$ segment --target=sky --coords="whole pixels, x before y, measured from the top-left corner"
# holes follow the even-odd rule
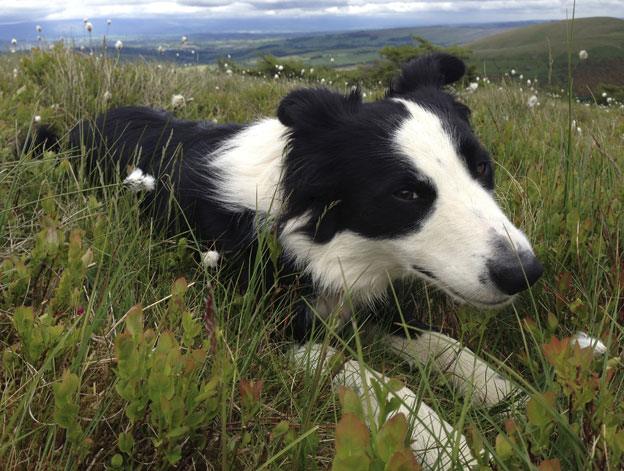
[[[25,21],[31,22],[102,17],[120,18],[179,17],[220,19],[237,18],[278,18],[282,19],[329,16],[334,17],[382,17],[388,19],[395,18],[404,22],[406,18],[413,18],[421,23],[440,24],[460,18],[465,22],[509,21],[552,19],[563,19],[571,14],[573,0],[429,0],[411,1],[377,0],[243,0],[236,1],[218,0],[69,0],[65,1],[49,0],[0,0],[0,24]],[[577,0],[577,17],[608,16],[624,17],[624,0]]]

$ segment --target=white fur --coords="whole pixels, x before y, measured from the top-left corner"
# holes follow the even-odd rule
[[[484,361],[478,357],[469,349],[464,347],[456,340],[442,334],[431,332],[424,332],[415,338],[409,339],[397,336],[387,336],[387,340],[394,352],[412,365],[425,365],[430,362],[436,370],[446,375],[453,386],[466,397],[470,398],[473,404],[490,407],[495,405],[508,398],[519,391],[518,386],[502,377]]]
[[[141,169],[137,167],[128,175],[124,181],[124,184],[133,192],[148,191],[153,191],[155,188],[155,180],[153,176],[149,174],[144,173]]]
[[[215,196],[229,209],[236,211],[242,209],[278,214],[282,205],[282,196],[279,184],[283,167],[283,157],[287,143],[287,128],[276,119],[264,119],[245,128],[224,142],[210,157],[210,166],[216,169],[220,178],[217,182],[218,187]]]
[[[452,426],[446,422],[431,408],[420,401],[418,396],[406,386],[396,391],[387,393],[397,397],[401,402],[400,408],[389,416],[403,413],[411,424],[411,448],[426,469],[446,470],[455,469],[459,464],[464,470],[466,466],[474,466],[476,462],[470,451],[465,437]],[[345,386],[353,389],[362,401],[367,425],[377,423],[380,408],[372,388],[373,381],[385,384],[389,380],[384,375],[365,366],[354,360],[350,360],[345,362],[335,375],[331,383],[336,387]],[[336,352],[333,348],[313,344],[296,348],[293,353],[294,362],[299,368],[312,371],[320,367],[327,375]],[[451,454],[456,444],[460,463],[453,463]]]
[[[349,290],[355,301],[370,301],[385,294],[388,284],[389,277],[395,278],[404,274],[401,262],[392,251],[392,247],[384,241],[369,239],[347,230],[337,233],[329,242],[322,244],[314,243],[307,235],[296,230],[309,220],[308,214],[292,219],[286,223],[280,236],[280,241],[284,249],[294,260],[297,267],[310,275],[321,292],[334,293]]]

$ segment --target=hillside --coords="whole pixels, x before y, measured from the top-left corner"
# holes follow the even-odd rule
[[[435,44],[443,46],[468,42],[526,24],[509,22],[471,25],[446,25],[406,28],[379,29],[301,34],[253,34],[234,36],[200,33],[189,37],[189,43],[182,48],[179,43],[179,37],[134,39],[127,42],[126,55],[140,55],[146,57],[157,57],[156,47],[161,44],[165,49],[164,58],[177,62],[188,62],[211,63],[230,54],[235,61],[250,62],[263,55],[273,55],[279,58],[304,60],[311,65],[349,66],[370,62],[379,58],[378,51],[385,46],[399,45],[412,43],[414,36],[420,36]],[[191,51],[195,51],[198,56],[192,56]],[[335,59],[330,64],[330,58]]]
[[[476,40],[465,45],[473,50],[478,69],[492,76],[500,75],[514,69],[528,78],[536,77],[542,80],[549,80],[549,54],[552,61],[552,81],[563,81],[567,75],[568,31],[570,21],[557,21],[514,29]],[[606,17],[574,19],[572,44],[574,71],[577,93],[583,93],[588,85],[593,88],[603,82],[623,86],[624,82],[624,20]],[[580,50],[587,50],[590,56],[587,61],[580,63],[577,55]]]
[[[415,36],[420,36],[435,44],[445,46],[467,42],[512,28],[517,27],[517,23],[493,23],[481,25],[446,25],[411,28],[402,28],[335,33],[288,38],[267,43],[254,50],[245,51],[240,59],[254,58],[262,54],[270,54],[282,57],[303,59],[313,64],[320,63],[327,63],[329,56],[334,57],[334,65],[354,65],[372,61],[379,57],[378,52],[382,47],[412,43]]]

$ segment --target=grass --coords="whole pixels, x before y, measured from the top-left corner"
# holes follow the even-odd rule
[[[0,404],[0,468],[5,469],[143,468],[224,469],[326,469],[333,461],[335,428],[342,411],[326,375],[297,371],[288,360],[289,343],[279,330],[289,311],[288,294],[265,286],[257,275],[243,292],[223,272],[206,270],[197,263],[198,244],[190,233],[166,238],[138,213],[139,198],[117,185],[88,185],[82,174],[80,158],[63,151],[37,158],[30,152],[13,152],[38,115],[63,136],[78,119],[92,117],[109,106],[139,104],[171,109],[171,95],[184,94],[188,105],[175,111],[179,117],[241,123],[274,113],[281,97],[300,82],[229,75],[206,69],[189,69],[71,53],[59,47],[47,52],[1,58],[0,79],[0,277],[0,333],[2,356]],[[622,239],[624,194],[622,190],[624,115],[620,108],[571,104],[575,131],[568,134],[568,103],[539,92],[541,106],[527,107],[528,93],[513,82],[487,85],[461,98],[472,107],[474,127],[496,162],[498,199],[513,221],[527,233],[547,271],[533,290],[502,311],[492,313],[454,304],[421,283],[396,286],[401,305],[458,339],[520,383],[528,392],[530,402],[506,403],[492,410],[472,408],[429,368],[409,370],[380,342],[381,330],[372,325],[363,309],[341,342],[330,328],[320,341],[331,343],[413,388],[450,423],[460,424],[486,469],[620,469],[624,448],[624,377],[621,366],[624,312]],[[609,354],[597,358],[569,346],[565,339],[578,330],[603,338]],[[257,270],[268,263],[275,248],[269,233],[263,236],[264,255],[253,262]],[[368,97],[380,96],[382,90],[368,90]]]

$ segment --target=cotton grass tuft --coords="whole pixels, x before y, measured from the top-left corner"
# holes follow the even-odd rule
[[[131,191],[136,193],[142,191],[153,191],[155,188],[155,181],[154,177],[148,174],[143,172],[140,168],[135,168],[128,176],[124,181],[124,183],[128,188]]]

